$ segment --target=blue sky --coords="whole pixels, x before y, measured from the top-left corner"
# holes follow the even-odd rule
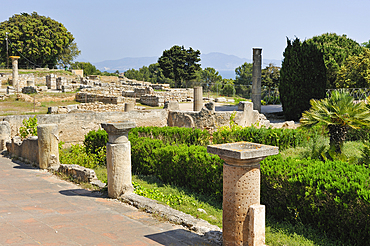
[[[252,47],[263,47],[262,56],[267,59],[282,59],[284,50],[286,46],[286,37],[293,38],[297,37],[302,40],[329,32],[334,32],[340,35],[344,34],[360,43],[370,40],[370,28],[368,24],[370,7],[370,1],[318,0],[303,1],[297,0],[256,0],[252,1],[246,0],[135,0],[129,1],[125,0],[103,1],[99,0],[65,0],[61,1],[47,0],[25,0],[9,1],[1,0],[0,22],[7,20],[14,14],[25,12],[30,13],[34,11],[41,15],[48,16],[64,24],[74,36],[78,46],[82,53],[79,58],[92,62],[120,59],[126,57],[141,57],[160,56],[164,50],[176,45],[182,45],[199,49],[202,53],[219,52],[244,58],[252,59]]]

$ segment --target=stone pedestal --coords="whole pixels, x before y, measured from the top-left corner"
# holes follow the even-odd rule
[[[128,139],[128,131],[136,126],[135,122],[124,121],[126,122],[108,123],[102,123],[101,125],[104,130],[108,133],[108,138],[106,158],[107,164],[108,188],[108,196],[112,198],[117,198],[124,194],[131,193],[133,190],[131,174],[131,147],[130,143]]]
[[[253,48],[253,60],[252,81],[252,93],[251,97],[253,104],[253,108],[254,110],[258,110],[259,113],[261,113],[261,60],[262,48]]]
[[[17,56],[10,56],[10,57],[12,60],[12,86],[17,89],[16,90],[18,93],[20,90],[19,86],[18,71],[18,59],[21,57]]]
[[[57,135],[58,133],[58,128],[57,124],[44,124],[37,126],[38,141],[39,153],[39,169],[53,169],[57,170],[60,164],[59,159],[59,153],[58,144],[59,140]]]
[[[35,85],[33,80],[29,81],[31,80],[27,80],[27,87],[34,87]]]
[[[134,110],[135,104],[133,103],[125,103],[124,111],[126,112],[130,112],[130,111]]]
[[[237,245],[260,246],[264,245],[264,235],[265,231],[264,224],[264,210],[260,204],[260,161],[270,155],[278,154],[278,147],[245,142],[213,145],[207,147],[208,153],[217,154],[226,162],[223,168],[223,245]]]
[[[203,105],[203,96],[202,87],[194,87],[194,96],[193,107],[193,111],[200,111],[202,109]]]

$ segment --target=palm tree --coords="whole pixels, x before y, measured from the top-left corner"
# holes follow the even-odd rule
[[[334,91],[329,98],[318,100],[312,99],[310,100],[311,108],[303,113],[300,122],[303,127],[310,127],[319,123],[323,123],[328,130],[330,139],[330,148],[339,154],[341,154],[342,146],[349,128],[357,129],[363,126],[370,126],[370,112],[365,103],[361,101],[362,102],[355,103],[353,97],[347,92],[343,90]]]

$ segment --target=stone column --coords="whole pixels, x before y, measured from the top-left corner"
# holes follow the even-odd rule
[[[207,146],[207,152],[219,155],[225,162],[223,169],[223,245],[237,245],[260,246],[265,245],[264,210],[264,206],[260,205],[260,161],[270,155],[278,154],[278,147],[245,142],[214,145]]]
[[[6,142],[10,142],[11,140],[11,131],[10,124],[6,121],[1,121],[0,124],[0,151],[2,151],[6,149]]]
[[[194,94],[193,107],[193,111],[200,111],[202,109],[203,105],[203,96],[202,87],[194,87]]]
[[[128,131],[136,126],[135,122],[123,121],[124,122],[110,123],[102,123],[101,125],[104,130],[108,133],[108,138],[106,158],[107,164],[108,188],[108,196],[112,198],[117,198],[124,194],[131,193],[133,190],[131,174],[131,147],[130,143],[128,139]]]
[[[261,111],[261,60],[262,48],[253,48],[253,61],[252,82],[252,96],[253,108],[254,110],[258,110],[259,114]]]
[[[134,110],[135,104],[133,103],[125,103],[124,111],[126,112],[130,112],[130,111]]]
[[[17,56],[10,56],[10,57],[12,60],[12,86],[17,90],[15,91],[19,92],[19,88],[18,73],[18,59],[21,57]]]
[[[59,161],[59,152],[58,145],[59,139],[57,135],[58,133],[58,128],[57,124],[42,124],[37,127],[38,138],[39,158],[39,169],[58,169],[60,164]]]

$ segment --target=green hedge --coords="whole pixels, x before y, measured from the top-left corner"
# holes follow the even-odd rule
[[[158,139],[162,141],[166,144],[185,144],[189,146],[193,145],[204,146],[204,147],[210,144],[218,144],[242,141],[252,142],[270,145],[277,146],[281,149],[284,149],[298,146],[308,141],[308,139],[315,135],[319,134],[319,130],[316,129],[310,132],[294,129],[283,129],[261,128],[251,127],[242,128],[242,127],[233,128],[225,127],[221,128],[214,132],[212,136],[205,130],[188,128],[170,127],[138,127],[131,130],[128,137],[131,139],[139,137],[148,137],[154,139]]]
[[[133,172],[147,175],[151,174],[155,175],[164,182],[171,183],[181,186],[190,188],[198,192],[211,195],[220,200],[222,199],[222,173],[223,161],[217,156],[208,154],[206,148],[201,146],[188,146],[184,144],[176,145],[165,144],[160,140],[148,138],[138,138],[132,137],[130,140],[132,145],[131,152],[132,168]]]
[[[265,159],[261,164],[261,203],[266,205],[267,212],[277,218],[282,220],[286,219],[295,220],[314,225],[326,231],[331,233],[345,241],[349,241],[356,245],[368,245],[370,236],[370,170],[361,165],[351,165],[347,163],[339,161],[328,161],[324,162],[310,159],[304,160],[294,159],[290,158],[283,160],[281,156],[277,155]]]

